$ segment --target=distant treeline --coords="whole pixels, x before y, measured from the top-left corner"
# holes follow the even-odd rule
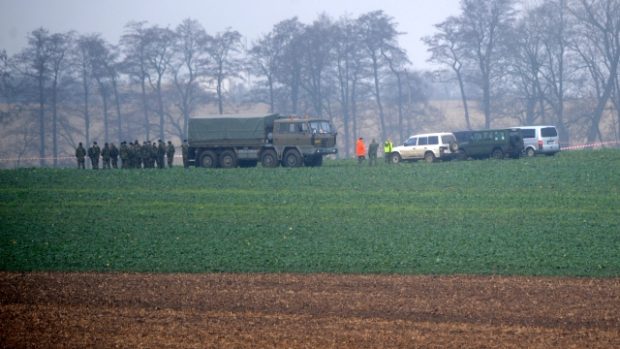
[[[464,128],[486,128],[509,124],[557,124],[564,144],[572,137],[589,142],[620,138],[620,81],[618,68],[620,57],[620,2],[616,0],[542,0],[525,7],[517,0],[461,0],[460,14],[438,23],[434,34],[423,39],[438,70],[430,72],[413,71],[410,55],[399,45],[398,22],[382,11],[369,12],[356,18],[321,15],[309,25],[292,18],[275,24],[271,31],[250,44],[235,29],[209,34],[197,20],[186,19],[174,29],[142,22],[128,22],[118,44],[105,41],[100,34],[52,33],[42,27],[29,34],[27,47],[11,57],[0,50],[0,122],[3,126],[1,157],[39,157],[41,165],[50,165],[43,159],[71,154],[78,142],[169,139],[184,139],[189,116],[198,113],[231,113],[263,106],[264,111],[329,118],[339,129],[340,154],[351,155],[354,140],[360,135],[403,141],[412,132],[445,128],[445,115],[427,102],[440,92],[459,97]],[[472,114],[482,115],[480,122]]]

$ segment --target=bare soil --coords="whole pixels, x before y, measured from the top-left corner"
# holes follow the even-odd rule
[[[620,348],[620,279],[594,279],[521,277],[329,275],[254,274],[114,274],[90,273],[0,273],[0,348],[106,348],[121,347],[144,348],[399,348],[406,347],[457,348]]]

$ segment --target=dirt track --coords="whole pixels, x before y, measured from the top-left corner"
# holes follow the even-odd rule
[[[73,348],[97,347],[106,348],[114,347],[279,348],[376,348],[385,347],[490,348],[620,348],[620,279],[585,279],[476,277],[289,275],[176,274],[172,275],[56,273],[17,274],[0,272],[0,348],[62,347]]]

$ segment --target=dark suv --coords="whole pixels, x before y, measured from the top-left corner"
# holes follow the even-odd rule
[[[482,130],[453,132],[457,140],[458,145],[457,158],[465,159],[466,158],[489,158],[502,159],[507,155],[513,158],[519,158],[524,148],[524,143],[519,129],[492,129],[490,130]]]

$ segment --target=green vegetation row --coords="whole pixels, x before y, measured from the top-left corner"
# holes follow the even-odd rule
[[[616,277],[620,275],[620,150],[564,152],[557,156],[498,161],[489,160],[369,166],[359,166],[352,160],[326,161],[322,168],[256,168],[222,169],[119,170],[97,171],[66,169],[25,169],[0,171],[0,271],[245,272],[453,274],[505,274]]]

